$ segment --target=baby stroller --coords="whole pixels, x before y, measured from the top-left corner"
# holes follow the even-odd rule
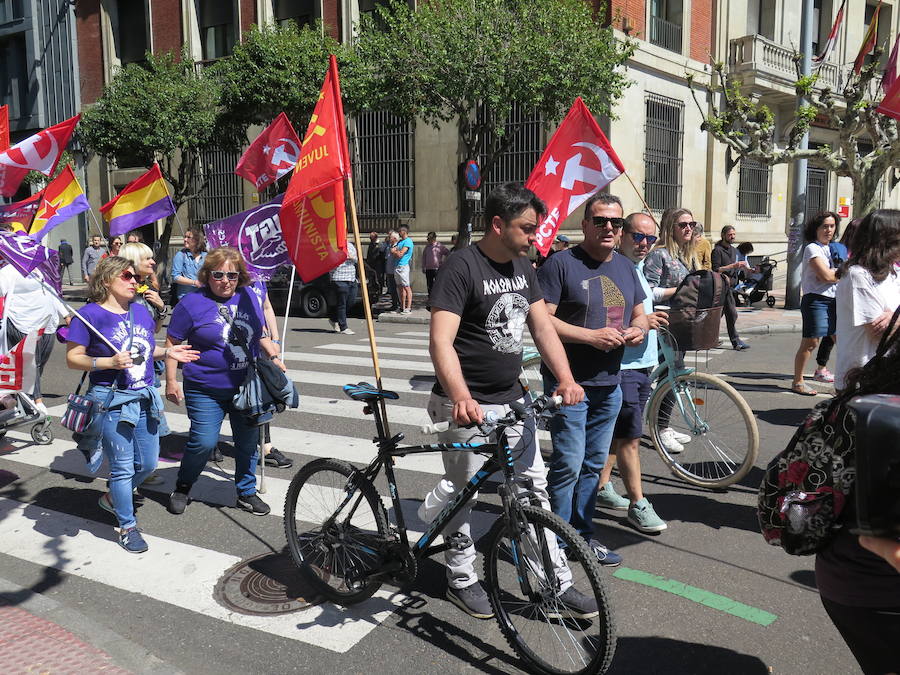
[[[45,445],[52,443],[53,437],[50,418],[46,416],[39,410],[31,397],[25,390],[32,391],[37,374],[34,362],[37,339],[43,331],[26,336],[4,356],[0,358],[0,438],[4,437],[8,430],[23,425],[32,424],[30,432],[33,440],[36,444]]]
[[[768,307],[774,307],[776,300],[768,291],[774,270],[777,266],[777,262],[766,256],[758,266],[758,271],[751,274],[733,289],[737,299],[747,305],[751,305],[764,299]]]

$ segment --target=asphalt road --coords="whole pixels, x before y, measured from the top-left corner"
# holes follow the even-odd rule
[[[202,501],[193,501],[182,517],[165,511],[165,493],[174,482],[177,463],[161,463],[165,485],[152,487],[137,517],[152,546],[148,554],[130,557],[112,542],[112,518],[97,507],[104,481],[88,476],[67,432],[55,423],[56,443],[43,448],[30,444],[26,429],[11,430],[0,444],[0,579],[39,593],[71,610],[67,627],[89,639],[104,631],[104,647],[125,667],[138,672],[222,673],[518,672],[518,664],[493,622],[469,618],[444,599],[443,567],[433,560],[421,564],[416,582],[404,589],[385,587],[379,596],[349,612],[322,604],[275,616],[257,617],[224,607],[213,596],[226,569],[254,556],[271,555],[276,562],[285,547],[280,501],[294,470],[313,457],[337,454],[363,464],[371,455],[372,422],[339,391],[342,384],[372,378],[362,321],[351,320],[356,336],[334,335],[324,321],[292,319],[287,362],[301,391],[301,410],[281,414],[273,431],[273,441],[296,462],[293,470],[269,469],[267,499],[274,513],[261,519],[236,510],[227,477],[232,461],[211,467],[200,482]],[[656,537],[637,533],[617,512],[597,511],[597,537],[625,558],[622,569],[606,571],[617,625],[618,648],[611,672],[685,674],[716,673],[858,673],[855,662],[823,611],[815,587],[812,558],[793,557],[765,544],[755,525],[756,488],[765,465],[783,446],[814,401],[789,393],[791,363],[799,335],[752,336],[750,352],[722,351],[711,356],[707,369],[721,374],[743,393],[756,415],[761,437],[760,461],[745,480],[725,493],[692,487],[672,477],[652,450],[644,448],[645,493],[670,528]],[[433,372],[426,350],[425,325],[377,324],[386,386],[403,386],[400,400],[389,408],[394,432],[403,431],[410,442],[423,441],[415,426],[423,416]],[[400,464],[399,487],[411,510],[439,478],[439,460]],[[61,406],[78,379],[65,369],[63,348],[56,348],[44,379],[48,407]],[[271,574],[295,595],[303,595],[289,566]],[[490,526],[492,494],[477,511],[476,534]],[[187,429],[183,412],[168,404],[174,430]],[[164,453],[177,452],[184,439],[176,435],[164,444]]]

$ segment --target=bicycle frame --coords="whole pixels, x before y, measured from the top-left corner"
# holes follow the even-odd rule
[[[676,378],[681,375],[689,375],[694,372],[695,368],[675,368],[675,351],[670,342],[665,336],[663,330],[657,328],[657,338],[658,346],[663,356],[663,361],[649,375],[650,382],[662,381],[664,379],[670,382],[672,391],[675,392]],[[697,429],[696,421],[700,419],[697,413],[695,400],[690,399],[691,417],[686,413],[683,397],[679,396],[674,396],[680,413],[685,421],[692,419],[694,431],[701,433],[707,429],[703,428]],[[649,413],[650,407],[649,402],[645,409],[645,416]],[[655,389],[651,397],[659,390]],[[705,423],[701,423],[704,428]]]

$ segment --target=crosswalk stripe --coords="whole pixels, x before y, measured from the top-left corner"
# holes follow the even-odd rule
[[[402,597],[393,589],[382,589],[371,599],[354,607],[343,608],[327,603],[313,606],[301,613],[260,616],[241,614],[217,604],[211,591],[225,571],[241,561],[234,556],[157,536],[144,534],[150,550],[138,556],[128,553],[110,541],[114,530],[108,525],[37,506],[0,497],[0,552],[36,565],[57,569],[67,574],[99,583],[111,588],[141,595],[235,625],[322,647],[340,653],[346,652],[389,617]],[[105,540],[106,544],[98,546],[98,540]]]
[[[286,374],[294,383],[341,387],[346,384],[356,382],[362,379],[360,375],[347,374],[343,377],[335,372],[298,370],[289,369]],[[430,394],[435,380],[434,375],[424,375],[407,379],[391,378],[382,378],[382,388],[400,393],[423,394]],[[302,387],[298,387],[302,397],[303,395]],[[374,377],[369,379],[374,381]]]
[[[396,354],[408,356],[421,356],[428,357],[429,353],[428,349],[415,349],[408,347],[396,347],[384,346],[378,345],[378,354]],[[363,352],[369,353],[370,349],[369,345],[363,345],[340,343],[328,343],[330,344],[316,345],[316,349],[335,351],[340,351]]]
[[[323,364],[333,364],[346,367],[355,366],[372,369],[372,360],[370,356],[360,357],[345,355],[337,355],[314,353],[292,352],[285,352],[283,356],[286,362],[296,361],[308,363]],[[433,366],[430,362],[420,361],[381,359],[379,363],[382,370],[392,369],[397,370],[418,372],[424,374],[434,374]],[[350,377],[360,378],[359,374]]]

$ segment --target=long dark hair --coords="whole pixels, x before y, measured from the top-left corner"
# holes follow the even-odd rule
[[[894,262],[900,260],[900,210],[890,209],[877,209],[868,214],[860,223],[852,239],[853,256],[848,265],[859,265],[869,271],[876,282],[883,282],[893,270]]]
[[[835,223],[835,230],[832,241],[836,240],[839,234],[841,218],[837,213],[828,211],[822,211],[808,221],[805,226],[804,231],[804,239],[807,243],[817,241],[817,230],[824,222],[829,217],[833,218]]]

